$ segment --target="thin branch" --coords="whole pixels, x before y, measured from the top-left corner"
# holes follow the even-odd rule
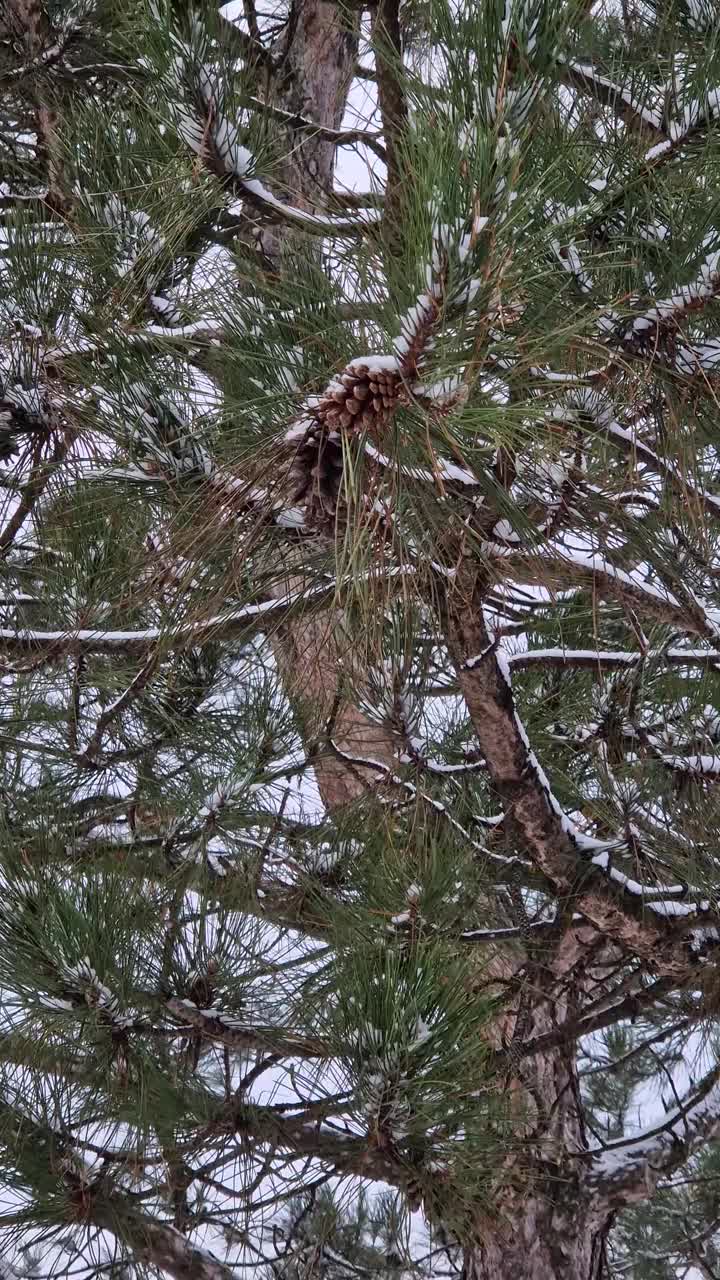
[[[652,1195],[659,1180],[681,1166],[697,1151],[720,1133],[720,1066],[715,1065],[706,1075],[698,1087],[689,1093],[666,1117],[662,1123],[648,1128],[634,1137],[609,1144],[601,1150],[590,1153],[591,1165],[589,1179],[596,1197],[602,1204],[615,1208],[647,1199]]]

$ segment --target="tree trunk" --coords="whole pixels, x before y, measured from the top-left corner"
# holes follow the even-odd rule
[[[578,1083],[574,1059],[574,1044],[533,1059],[519,1060],[510,1087],[518,1103],[517,1123],[511,1127],[511,1142],[517,1153],[508,1158],[505,1185],[490,1205],[481,1205],[472,1245],[466,1243],[463,1280],[598,1280],[603,1273],[604,1243],[612,1221],[612,1212],[587,1187],[586,1139],[577,1100]],[[529,1039],[553,1028],[552,1018],[533,1018]]]
[[[280,103],[284,110],[314,121],[324,129],[340,129],[358,54],[360,14],[328,0],[293,0],[288,27],[288,43]],[[287,161],[287,182],[295,203],[310,210],[323,203],[332,190],[335,161],[335,142],[301,128],[290,132],[292,148]]]
[[[286,623],[273,642],[286,689],[297,711],[304,740],[313,751],[315,773],[323,803],[331,813],[356,800],[384,779],[377,771],[344,761],[324,740],[328,729],[337,748],[346,756],[373,760],[391,770],[395,757],[395,744],[390,729],[373,721],[356,705],[355,694],[362,685],[362,656],[349,638],[342,610],[335,610]],[[292,3],[277,103],[284,110],[332,131],[340,128],[358,54],[360,14],[325,0],[296,0]],[[303,128],[289,128],[283,179],[295,206],[311,211],[326,202],[332,191],[336,148],[333,140]],[[305,556],[302,546],[298,555],[288,557],[288,577],[277,585],[277,595],[298,591],[313,584],[302,575]],[[281,264],[283,241],[293,233],[270,228],[264,234],[263,247],[265,255]]]
[[[523,1051],[535,1040],[558,1033],[576,1016],[578,995],[589,981],[597,982],[598,974],[588,962],[592,930],[577,922],[541,948],[528,942],[523,985],[511,1011],[496,1021],[492,1036],[495,1047],[504,1047],[508,1057],[506,1088],[510,1100],[508,1116],[510,1150],[502,1174],[502,1187],[492,1201],[478,1206],[478,1218],[464,1236],[465,1252],[464,1280],[594,1280],[602,1275],[604,1243],[612,1221],[611,1209],[588,1183],[588,1137],[584,1123],[577,1070],[577,1043],[571,1034],[558,1045],[538,1054]]]
[[[601,1280],[605,1251],[604,1242],[610,1221],[600,1219],[590,1206],[575,1198],[562,1181],[548,1176],[544,1185],[530,1194],[522,1188],[505,1196],[497,1221],[489,1225],[478,1244],[466,1250],[462,1280]]]

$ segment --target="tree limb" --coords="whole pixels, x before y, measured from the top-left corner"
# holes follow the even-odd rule
[[[607,1206],[618,1208],[648,1199],[654,1192],[660,1178],[666,1176],[685,1163],[698,1150],[720,1134],[720,1066],[716,1065],[705,1076],[698,1087],[687,1094],[662,1122],[649,1128],[632,1138],[609,1144],[604,1148],[590,1153],[590,1168],[588,1180],[598,1201]]]

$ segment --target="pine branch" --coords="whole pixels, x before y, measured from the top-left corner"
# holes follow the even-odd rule
[[[210,1041],[221,1043],[237,1052],[253,1050],[272,1054],[276,1059],[281,1056],[314,1059],[327,1059],[333,1056],[332,1048],[319,1042],[271,1028],[251,1027],[245,1025],[235,1015],[224,1015],[221,1009],[201,1010],[190,1001],[172,997],[165,1004],[171,1014],[185,1024],[193,1027]]]
[[[20,499],[7,522],[0,532],[0,561],[7,557],[23,527],[42,497],[55,472],[59,470],[67,458],[77,437],[77,432],[69,426],[65,426],[61,435],[58,431],[54,434],[52,454],[47,458],[42,457],[45,440],[40,436],[33,450],[34,456],[30,474],[20,490]]]
[[[387,157],[386,149],[382,142],[382,133],[361,129],[334,129],[324,126],[301,114],[290,112],[256,97],[251,96],[247,100],[249,105],[257,109],[260,114],[267,115],[291,129],[306,131],[338,146],[350,146],[360,144],[366,146],[376,154],[379,159],[386,163]],[[367,193],[368,202],[372,202],[374,193]],[[364,206],[365,202],[361,197],[359,201],[360,207]]]
[[[245,637],[275,629],[296,612],[306,612],[326,606],[340,594],[344,586],[358,585],[349,578],[346,583],[328,582],[256,604],[250,604],[174,628],[152,627],[135,630],[84,629],[49,631],[0,628],[0,651],[8,653],[45,653],[54,658],[61,654],[83,652],[102,654],[125,653],[139,655],[167,646],[174,648],[199,645],[212,640]],[[403,573],[413,575],[412,566],[405,566]],[[402,576],[393,572],[393,578]]]
[[[560,83],[593,97],[600,105],[609,107],[638,133],[648,135],[656,141],[665,135],[662,115],[658,112],[647,108],[641,101],[611,79],[599,73],[593,64],[569,60],[558,64],[558,78]]]
[[[591,589],[605,600],[621,604],[625,602],[645,618],[666,624],[688,635],[699,635],[713,643],[717,638],[706,607],[701,606],[689,616],[687,604],[666,588],[643,581],[639,576],[618,567],[602,555],[583,552],[566,552],[561,548],[550,547],[546,550],[540,549],[532,561],[516,554],[512,548],[506,549],[506,555],[494,544],[485,544],[492,555],[502,555],[502,561],[507,567],[513,580],[518,583],[536,581],[538,563],[542,565],[543,580],[549,585],[578,584]]]
[[[508,659],[511,670],[527,670],[536,666],[551,669],[575,668],[598,671],[633,670],[643,663],[674,667],[691,667],[696,666],[714,668],[720,661],[720,651],[697,649],[669,648],[653,650],[648,652],[632,651],[552,649],[530,649],[511,654]]]
[[[515,708],[509,664],[488,635],[482,620],[481,583],[466,584],[464,594],[460,578],[446,595],[445,604],[448,641],[460,685],[491,779],[505,805],[505,821],[538,870],[547,878],[562,901],[571,896],[576,910],[597,928],[603,936],[621,944],[628,952],[648,958],[657,954],[659,937],[677,931],[671,923],[678,915],[700,921],[712,911],[710,901],[678,904],[670,896],[676,890],[666,889],[666,897],[655,900],[655,886],[643,886],[612,867],[610,844],[586,839],[564,813],[530,745],[527,734]],[[692,964],[682,939],[660,964],[659,972],[675,972]],[[482,645],[479,655],[466,656],[478,643]]]
[[[603,1000],[597,1012],[588,1012],[581,1018],[568,1020],[565,1025],[541,1035],[525,1040],[518,1049],[521,1057],[528,1057],[576,1042],[585,1036],[610,1027],[622,1026],[627,1020],[631,1020],[656,1006],[658,1002],[673,991],[676,985],[674,979],[666,976],[657,979],[646,986],[638,985],[635,990],[615,1000]]]
[[[177,1280],[234,1280],[236,1269],[223,1263],[209,1251],[193,1245],[177,1228],[152,1217],[136,1208],[124,1197],[117,1193],[102,1193],[93,1205],[90,1217],[92,1222],[115,1235],[138,1263],[151,1265]]]
[[[609,1144],[605,1148],[590,1153],[589,1177],[596,1201],[614,1209],[649,1198],[660,1180],[686,1163],[692,1155],[720,1134],[720,1068],[716,1065],[705,1076],[697,1088],[691,1090],[660,1124],[651,1126],[634,1137]]]

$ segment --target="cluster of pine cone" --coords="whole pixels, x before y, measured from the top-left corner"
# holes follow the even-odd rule
[[[341,433],[351,430],[366,433],[378,441],[399,403],[403,384],[397,369],[373,363],[372,358],[366,361],[354,360],[311,407],[312,420],[294,455],[290,476],[293,504],[304,503],[306,526],[330,528],[334,525],[343,472],[343,454]]]

